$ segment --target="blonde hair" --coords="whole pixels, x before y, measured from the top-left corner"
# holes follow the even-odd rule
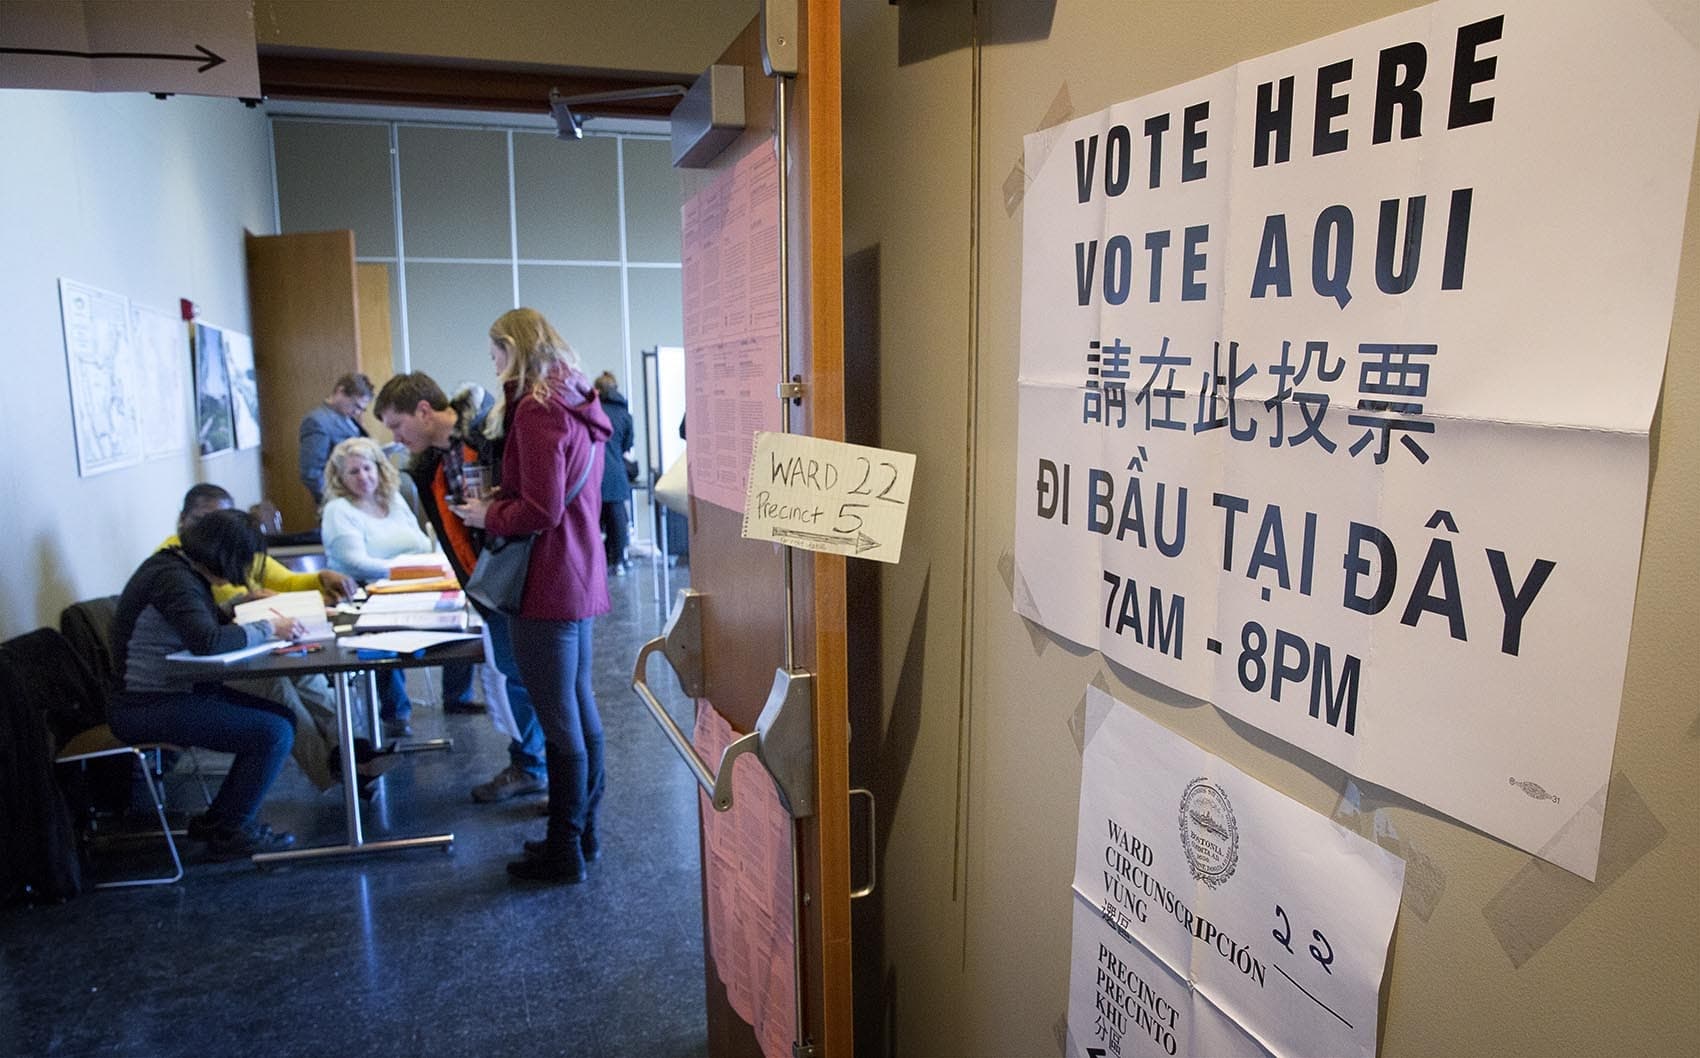
[[[352,437],[336,445],[327,461],[324,472],[327,496],[353,501],[355,497],[342,481],[342,470],[348,460],[355,457],[364,458],[374,466],[378,475],[377,500],[387,513],[391,503],[399,495],[399,473],[378,444],[368,437]]]
[[[517,308],[502,314],[489,328],[489,338],[508,353],[508,364],[500,379],[504,383],[512,381],[519,396],[529,395],[541,401],[547,401],[551,376],[578,371],[578,355],[539,311],[529,308]],[[492,438],[501,436],[504,428],[506,398],[505,392],[486,419],[485,435]]]

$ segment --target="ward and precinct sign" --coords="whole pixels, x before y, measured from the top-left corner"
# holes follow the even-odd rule
[[[915,455],[794,434],[759,432],[755,435],[744,507],[742,538],[773,541],[794,548],[894,563],[899,562],[915,465]]]
[[[1094,687],[1088,689],[1076,856],[1067,1054],[1134,1056],[1373,1056],[1376,1051],[1379,987],[1400,899],[1405,865],[1398,857],[1229,765]]]
[[[1700,95],[1700,59],[1645,1],[1466,0],[1425,6],[1117,105],[1027,137],[1019,394],[1015,609],[1035,622],[1327,760],[1592,879],[1597,867],[1601,814],[1587,807],[1607,784],[1626,661],[1648,477],[1648,433],[1667,349]]]

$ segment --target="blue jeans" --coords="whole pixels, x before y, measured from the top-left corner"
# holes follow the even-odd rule
[[[252,822],[265,795],[287,760],[294,740],[294,720],[287,707],[225,687],[215,687],[199,692],[124,692],[114,698],[108,717],[114,735],[127,742],[163,741],[235,754],[230,769],[208,809],[208,814],[217,825],[239,827]]]
[[[403,670],[393,668],[377,671],[376,677],[381,719],[407,721],[411,714],[411,702],[405,688],[405,676]]]
[[[442,668],[443,704],[471,701],[470,696],[473,667],[472,662],[457,662],[446,664]]]
[[[561,797],[566,820],[578,832],[594,829],[596,810],[604,787],[603,730],[592,686],[592,618],[571,621],[545,620],[510,617],[514,656],[526,677],[539,724],[544,732],[548,748],[552,828],[554,824],[556,799]],[[562,766],[556,767],[557,754]]]
[[[479,606],[479,611],[490,632],[493,663],[506,681],[506,692],[511,713],[521,736],[510,741],[509,754],[512,765],[538,778],[545,776],[545,735],[515,656],[509,617],[497,611],[491,611]]]

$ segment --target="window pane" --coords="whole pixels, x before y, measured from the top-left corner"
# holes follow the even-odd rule
[[[578,141],[563,141],[546,134],[514,134],[515,194],[519,255],[522,259],[618,261],[619,250],[617,167],[617,140],[605,137],[593,137]]]
[[[520,266],[520,302],[541,311],[577,352],[583,370],[592,378],[604,370],[613,369],[617,375],[622,374],[622,345],[620,271],[614,267],[548,266]]]
[[[494,386],[493,368],[488,356],[488,330],[493,320],[513,307],[511,269],[507,266],[476,264],[409,264],[406,269],[409,334],[412,370],[427,372],[450,394],[462,381],[476,381],[490,389]]]
[[[634,268],[629,271],[628,289],[630,299],[632,362],[636,363],[640,351],[659,346],[682,346],[682,271],[677,268],[654,269],[648,268]]]
[[[625,174],[625,196],[627,219],[627,258],[631,261],[679,262],[681,258],[680,214],[681,195],[679,178],[671,166],[670,144],[665,141],[627,139],[624,144]]]
[[[403,127],[398,130],[404,243],[406,257],[509,259],[511,251],[507,185],[506,133],[481,130]]]
[[[383,125],[318,123],[278,121],[273,124],[279,210],[283,233],[292,233],[350,229],[354,231],[357,256],[394,257],[395,250],[388,126]]]

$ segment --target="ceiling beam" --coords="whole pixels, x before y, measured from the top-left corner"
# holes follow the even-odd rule
[[[673,74],[641,74],[573,69],[512,68],[486,64],[450,64],[263,46],[258,55],[261,92],[267,99],[360,103],[523,113],[548,114],[551,87],[568,96],[668,85],[690,86],[692,77]],[[667,118],[678,99],[672,97],[574,105],[574,111],[589,117]]]

